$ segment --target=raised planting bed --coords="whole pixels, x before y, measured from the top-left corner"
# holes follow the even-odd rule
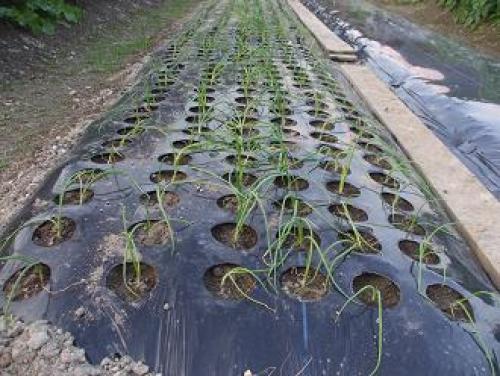
[[[93,363],[110,354],[128,354],[165,375],[241,375],[247,368],[257,374],[310,375],[358,374],[423,375],[491,374],[495,372],[500,322],[497,299],[490,282],[426,186],[382,126],[374,120],[283,1],[274,0],[210,2],[169,44],[157,52],[143,80],[106,118],[96,123],[72,160],[60,168],[42,188],[37,202],[22,213],[25,219],[6,239],[4,248],[11,255],[1,271],[4,309],[26,319],[45,318],[72,332]]]

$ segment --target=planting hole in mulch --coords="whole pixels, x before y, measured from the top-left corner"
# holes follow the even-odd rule
[[[438,255],[428,246],[422,243],[419,243],[415,241],[406,239],[399,241],[398,245],[400,250],[406,255],[419,263],[421,258],[423,264],[434,265],[439,264],[440,260]]]
[[[171,238],[171,231],[169,226],[166,222],[157,220],[147,220],[145,221],[139,222],[131,226],[128,230],[133,236],[136,245],[151,246],[160,245],[164,245],[170,242]]]
[[[321,141],[332,143],[336,143],[338,140],[339,139],[335,136],[327,133],[315,131],[310,133],[310,136]]]
[[[58,195],[54,198],[54,202],[58,205],[62,204],[63,205],[81,205],[90,201],[94,196],[94,192],[88,188],[83,187],[75,189],[66,191],[63,193]]]
[[[337,156],[343,152],[344,152],[344,150],[338,147],[331,145],[325,144],[321,144],[316,147],[316,148],[318,152],[324,155],[335,156]]]
[[[350,169],[347,165],[344,165],[339,162],[335,159],[336,160],[329,160],[323,161],[319,163],[319,167],[327,171],[332,172],[339,174],[350,174],[351,170]]]
[[[336,126],[331,122],[326,120],[313,120],[308,123],[312,126],[312,127],[321,129],[322,130],[334,130],[332,129]]]
[[[387,170],[390,170],[392,167],[390,163],[386,158],[378,156],[374,154],[368,154],[363,157],[365,161],[376,167]]]
[[[297,124],[297,122],[293,119],[286,117],[276,117],[271,120],[271,123],[278,125],[285,126],[296,126]]]
[[[211,108],[210,106],[206,105],[202,106],[194,106],[189,108],[189,112],[196,113],[207,113]]]
[[[290,155],[288,155],[284,153],[280,153],[279,155],[275,155],[270,157],[269,160],[271,163],[281,166],[287,166],[285,167],[292,170],[296,169],[300,169],[304,165],[303,161]]]
[[[374,137],[375,136],[371,133],[370,133],[365,129],[361,127],[356,126],[352,126],[349,128],[351,132],[355,133],[358,137],[368,139],[373,139]]]
[[[297,176],[289,175],[279,176],[274,179],[274,183],[278,188],[291,190],[294,191],[299,191],[306,190],[309,186],[308,181],[304,179]]]
[[[95,155],[91,157],[91,161],[98,164],[113,164],[124,160],[126,158],[121,153],[114,151],[109,151],[111,152],[107,152]]]
[[[401,214],[394,213],[389,216],[388,220],[393,226],[402,231],[408,232],[420,236],[424,236],[426,233],[425,229],[419,224],[416,218],[409,216]]]
[[[157,184],[161,182],[164,183],[169,183],[181,181],[186,179],[188,177],[187,176],[184,172],[180,171],[172,170],[162,170],[153,173],[150,175],[150,179],[152,182]]]
[[[330,192],[346,197],[356,197],[360,196],[361,192],[359,188],[347,182],[343,182],[339,180],[333,180],[335,181],[330,181],[326,183],[326,187]]]
[[[76,223],[72,219],[65,217],[54,217],[44,222],[35,229],[31,240],[37,245],[44,247],[51,247],[59,244],[69,239],[74,235],[76,228]]]
[[[358,229],[355,231],[351,229],[345,232],[339,233],[339,239],[343,241],[343,246],[345,250],[349,249],[351,251],[359,253],[375,254],[379,253],[381,249],[381,245],[377,238],[373,234],[366,230]]]
[[[298,267],[292,267],[283,273],[280,278],[281,285],[284,292],[288,295],[301,301],[315,301],[320,299],[327,295],[329,291],[329,284],[328,280],[324,274],[314,268]]]
[[[325,103],[320,101],[312,100],[308,100],[307,102],[306,100],[306,105],[312,107],[316,110],[323,110],[328,108],[328,105]]]
[[[320,110],[310,110],[306,113],[310,116],[315,117],[321,119],[327,119],[331,117],[332,116],[328,113],[324,111]]]
[[[128,117],[124,120],[125,123],[132,124],[136,124],[146,120],[149,119],[150,115],[146,113],[136,113]]]
[[[197,115],[192,115],[194,116],[189,116],[185,118],[185,121],[189,123],[195,123],[199,124],[200,123],[204,123],[204,117]]]
[[[183,139],[181,140],[177,140],[173,142],[172,143],[173,147],[177,149],[182,149],[186,148],[190,146],[193,147],[193,145],[195,145],[199,143],[200,142],[190,139]]]
[[[161,155],[158,159],[158,161],[164,163],[174,165],[186,165],[190,163],[192,159],[192,158],[189,154],[181,153],[168,153]]]
[[[118,139],[114,139],[106,141],[102,144],[103,147],[108,148],[118,148],[126,146],[132,143],[133,142],[131,139],[125,138],[116,138]]]
[[[176,205],[180,202],[180,198],[178,194],[174,192],[170,191],[159,191],[153,190],[145,193],[140,196],[140,201],[142,205],[149,207],[158,207],[160,200],[164,208],[168,208],[172,207]]]
[[[339,217],[346,219],[350,219],[355,222],[363,222],[368,220],[368,216],[365,211],[354,206],[349,204],[334,204],[329,206],[328,210],[333,214]]]
[[[413,211],[414,209],[413,205],[410,202],[403,198],[399,196],[389,192],[382,192],[381,196],[384,202],[392,208],[396,210],[404,211],[409,212]]]
[[[234,249],[250,249],[254,247],[257,243],[258,238],[257,233],[253,228],[243,223],[240,228],[237,228],[237,224],[233,223],[224,223],[214,226],[211,230],[212,236],[219,242]]]
[[[257,159],[251,156],[242,154],[240,155],[230,155],[225,158],[226,162],[232,165],[236,165],[241,164],[242,166],[249,167],[255,166],[257,163]]]
[[[182,130],[183,133],[190,135],[200,135],[205,134],[211,132],[211,130],[209,127],[203,126],[192,126]]]
[[[23,268],[15,272],[5,283],[3,287],[4,296],[7,300],[16,301],[27,299],[36,295],[42,291],[49,282],[51,273],[49,268],[46,264],[40,263]]]
[[[282,211],[289,214],[294,214],[300,217],[305,217],[312,213],[313,209],[309,204],[298,198],[291,196],[285,196],[287,197],[274,202],[273,205],[277,210]]]
[[[378,172],[373,172],[369,174],[370,178],[379,184],[380,184],[389,188],[396,189],[396,190],[400,188],[400,183],[395,179],[388,175],[384,173]]]
[[[285,237],[282,242],[281,247],[287,249],[292,249],[296,251],[305,252],[315,251],[314,250],[321,245],[321,237],[308,227],[300,226],[291,226],[293,227],[284,228],[276,234],[276,238],[279,239],[280,235]]]
[[[216,297],[218,298],[232,300],[240,300],[250,296],[256,287],[256,281],[252,274],[235,264],[226,263],[213,266],[205,272],[203,279],[206,289]]]
[[[134,126],[136,127],[129,126],[131,127],[125,127],[118,130],[117,129],[117,133],[118,135],[127,136],[134,136],[142,134],[145,130],[144,127],[138,126]]]
[[[84,185],[89,185],[94,183],[102,179],[106,176],[106,171],[99,169],[84,169],[74,173],[71,177],[70,182],[79,186]]]
[[[254,184],[258,179],[255,175],[247,173],[239,173],[236,171],[231,172],[233,173],[227,173],[222,176],[223,179],[227,181],[236,186],[241,186],[248,187]]]
[[[376,145],[372,143],[370,143],[363,141],[358,141],[357,144],[364,149],[369,152],[374,153],[383,153],[383,149]]]
[[[229,194],[221,197],[217,200],[217,204],[220,208],[228,211],[234,213],[236,213],[238,209],[239,205],[238,201],[237,196],[233,194]]]
[[[463,295],[449,286],[442,284],[435,284],[427,286],[426,290],[426,295],[434,304],[438,308],[449,318],[452,320],[463,321],[467,322],[474,321],[474,313],[469,301],[465,299]]]
[[[283,128],[282,131],[284,135],[291,137],[297,137],[301,135],[300,132],[296,131],[297,130],[287,128]]]
[[[106,287],[117,295],[121,299],[127,302],[136,302],[145,298],[148,293],[154,289],[157,284],[157,275],[155,269],[149,265],[141,262],[135,263],[130,262],[123,264],[119,264],[112,268],[106,278]]]
[[[390,308],[396,306],[400,300],[400,291],[398,286],[388,278],[379,274],[366,272],[355,277],[353,281],[353,286],[352,286],[354,293],[358,293],[359,291],[367,286],[371,286],[379,291],[381,296],[381,303],[384,308]],[[374,294],[373,289],[367,288],[358,295],[358,299],[368,306],[378,306],[378,300]]]

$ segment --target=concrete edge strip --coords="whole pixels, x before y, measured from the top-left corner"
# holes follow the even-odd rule
[[[366,66],[347,64],[339,64],[341,72],[373,113],[391,133],[412,163],[423,176],[437,195],[445,209],[476,255],[496,287],[500,289],[500,252],[498,248],[500,243],[500,203],[462,163],[382,81]],[[318,40],[314,28],[308,28]],[[290,5],[297,0],[288,0]]]
[[[308,9],[297,0],[288,0],[289,5],[304,25],[315,37],[324,50],[325,50],[329,53],[338,54],[355,54],[354,48],[353,48],[341,39],[325,25]]]

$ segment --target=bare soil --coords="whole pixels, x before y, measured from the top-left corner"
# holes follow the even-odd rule
[[[58,27],[55,35],[36,36],[5,22],[0,23],[0,234],[4,231],[6,225],[52,169],[66,158],[71,148],[88,125],[102,114],[122,95],[123,91],[135,83],[137,73],[148,60],[147,54],[162,42],[170,32],[180,27],[182,21],[202,0],[122,0],[110,2],[102,0],[77,1],[84,10],[84,17],[78,25]]]

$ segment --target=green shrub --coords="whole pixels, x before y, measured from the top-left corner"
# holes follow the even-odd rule
[[[64,21],[75,23],[80,19],[82,13],[81,9],[73,5],[68,4],[63,0],[22,0],[20,4],[12,5],[6,5],[0,6],[0,17],[11,21],[21,26],[29,29],[35,33],[41,33],[52,34],[57,23]]]
[[[451,10],[455,15],[457,22],[465,24],[469,26],[474,27],[483,22],[491,22],[500,23],[500,1],[496,0],[438,0],[439,4]]]

